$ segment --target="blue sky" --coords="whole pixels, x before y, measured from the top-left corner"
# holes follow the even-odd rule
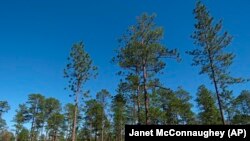
[[[198,85],[205,84],[212,89],[209,81],[205,75],[198,75],[199,68],[190,66],[191,62],[191,57],[184,53],[186,50],[190,50],[194,48],[193,42],[190,36],[193,31],[194,19],[192,12],[196,0],[109,0],[43,0],[9,0],[0,2],[0,100],[7,100],[12,108],[4,117],[11,128],[13,117],[18,104],[23,103],[27,100],[27,96],[32,93],[40,93],[48,97],[53,97],[57,98],[64,104],[73,100],[68,97],[69,92],[63,89],[68,83],[63,77],[63,72],[70,49],[73,43],[82,40],[85,44],[86,48],[93,60],[95,65],[99,68],[99,75],[97,79],[91,80],[84,87],[90,90],[92,95],[103,88],[108,89],[113,95],[120,78],[114,74],[119,70],[119,67],[110,63],[111,58],[115,55],[114,51],[118,46],[117,40],[126,30],[131,25],[135,23],[135,17],[144,12],[153,13],[157,13],[156,23],[160,26],[164,26],[165,34],[163,42],[170,48],[178,48],[181,54],[182,62],[178,63],[172,60],[167,60],[167,66],[160,78],[165,86],[175,89],[179,86],[183,86],[194,98]],[[224,22],[224,28],[235,37],[230,48],[236,55],[235,61],[231,68],[232,75],[237,76],[241,76],[250,78],[250,39],[250,0],[204,0],[212,15],[217,19],[222,18]],[[250,88],[250,84],[246,83],[230,87],[234,90],[235,95],[238,95],[241,90]]]

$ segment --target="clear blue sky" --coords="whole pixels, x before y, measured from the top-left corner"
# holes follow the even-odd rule
[[[191,57],[185,54],[185,50],[190,50],[194,48],[193,42],[190,36],[193,30],[194,19],[192,13],[196,0],[98,0],[24,0],[0,0],[0,100],[7,100],[12,108],[4,117],[11,128],[13,117],[18,104],[23,103],[27,100],[27,96],[32,93],[40,93],[48,97],[53,97],[57,98],[64,104],[73,100],[68,97],[69,92],[64,90],[67,83],[63,76],[63,71],[70,48],[74,42],[83,40],[86,46],[86,50],[90,53],[95,65],[99,67],[99,76],[94,80],[89,81],[84,88],[91,90],[92,95],[103,88],[108,89],[114,95],[119,79],[115,74],[120,68],[109,62],[114,55],[114,51],[118,46],[117,39],[125,32],[129,25],[134,24],[136,16],[144,12],[150,13],[154,12],[158,15],[156,20],[157,24],[164,27],[165,31],[164,43],[170,48],[179,48],[183,60],[180,64],[172,60],[167,60],[168,64],[161,79],[165,86],[175,89],[180,85],[194,96],[199,85],[203,83],[212,89],[206,75],[198,76],[199,69],[191,66]],[[232,75],[237,76],[250,77],[250,27],[250,0],[205,0],[206,3],[213,16],[217,19],[222,18],[224,21],[224,29],[226,29],[235,37],[229,50],[234,52],[237,56],[231,69]],[[250,89],[250,84],[246,83],[231,87],[237,96],[242,89]]]

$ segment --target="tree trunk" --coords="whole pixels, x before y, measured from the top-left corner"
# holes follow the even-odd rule
[[[101,137],[102,135],[101,140],[102,141],[103,141],[103,137],[104,139],[103,134],[104,136],[103,131],[103,124],[102,126],[102,130],[101,135],[102,133]]]
[[[55,131],[54,134],[54,141],[57,141],[57,131]]]
[[[149,99],[147,91],[147,85],[146,87],[147,81],[147,74],[146,67],[144,64],[143,71],[143,78],[144,84],[143,82],[144,95],[145,107],[145,111],[146,125],[150,124],[149,115]]]
[[[120,130],[120,141],[122,141],[123,135],[122,135],[122,128],[121,128],[121,130]],[[121,126],[122,127],[122,126]]]
[[[140,113],[140,84],[138,84],[137,89],[137,114],[138,120],[138,124],[141,124]]]
[[[77,120],[78,106],[78,93],[79,93],[78,91],[75,95],[75,101],[74,116],[73,122],[72,137],[72,141],[76,141],[76,130]]]
[[[222,123],[224,125],[225,125],[224,114],[223,116],[223,111],[221,103],[221,100],[219,94],[217,83],[213,75],[214,88],[215,87],[217,99],[218,99],[218,103],[220,112]]]
[[[136,116],[137,110],[136,109],[137,101],[136,103],[137,99],[136,97],[133,97],[133,110],[132,115],[133,119],[132,117],[133,121],[132,119],[132,124],[135,125],[137,120],[137,114]]]
[[[218,102],[220,113],[223,126],[224,124],[225,126],[224,114],[223,116],[223,111],[221,103],[221,101],[219,93],[217,81],[215,77],[215,73],[213,65],[213,62],[210,51],[208,51],[209,55],[210,67],[212,72],[212,76],[213,82],[215,89]]]
[[[46,130],[45,135],[45,140],[47,141],[48,135],[48,130]]]
[[[97,141],[97,131],[95,129],[95,141]]]
[[[34,120],[35,120],[33,116],[32,118],[31,129],[30,133],[31,131],[30,137],[30,141],[34,141],[33,140],[34,130],[33,132],[34,128]]]

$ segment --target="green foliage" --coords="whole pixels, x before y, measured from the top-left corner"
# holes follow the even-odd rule
[[[183,87],[178,87],[177,91],[175,91],[175,94],[178,100],[177,99],[177,103],[178,107],[177,107],[179,114],[179,124],[193,124],[195,123],[195,119],[194,114],[191,109],[193,106],[190,102],[191,98],[192,98],[187,91],[182,88]]]
[[[46,123],[46,131],[52,139],[52,140],[56,140],[59,135],[60,131],[62,131],[64,126],[64,115],[60,113],[61,111],[61,105],[59,101],[57,99],[53,98],[48,98],[45,100],[44,119]]]
[[[29,120],[30,119],[28,109],[25,104],[19,104],[19,108],[16,110],[16,114],[13,121],[16,123],[14,124],[15,130],[15,134],[18,135],[19,135],[20,131],[22,131],[24,127],[23,128],[23,124]]]
[[[7,101],[0,101],[0,131],[1,131],[5,128],[6,124],[5,120],[2,118],[2,115],[7,112],[10,108],[10,107]]]
[[[113,129],[114,127],[113,131],[115,135],[115,140],[120,141],[124,138],[125,131],[124,127],[126,123],[126,101],[125,97],[121,94],[118,94],[114,96],[112,100],[112,104],[113,118]]]
[[[21,132],[17,134],[17,141],[28,141],[29,139],[29,130],[25,128],[23,128],[19,131]]]
[[[232,36],[222,30],[222,21],[215,23],[213,18],[208,11],[205,5],[198,1],[194,12],[196,21],[195,30],[192,37],[197,48],[187,53],[194,57],[192,65],[201,67],[200,74],[206,74],[214,85],[216,96],[203,85],[198,88],[197,97],[196,101],[199,107],[199,112],[197,116],[192,110],[193,105],[190,101],[192,98],[189,93],[180,86],[175,90],[163,87],[158,78],[167,65],[165,59],[170,58],[179,61],[180,59],[177,49],[172,50],[166,47],[163,43],[163,28],[155,24],[155,15],[143,14],[137,18],[136,24],[131,26],[126,34],[119,40],[120,46],[117,50],[116,55],[113,59],[113,62],[118,64],[122,69],[118,74],[123,77],[118,85],[117,94],[113,96],[105,89],[103,89],[97,93],[95,98],[88,98],[88,92],[83,87],[86,82],[91,78],[97,75],[97,68],[93,65],[92,60],[86,51],[82,42],[77,43],[72,46],[64,72],[64,76],[68,81],[68,85],[66,89],[70,90],[75,102],[66,104],[63,109],[61,102],[54,98],[47,98],[40,94],[30,94],[26,103],[20,105],[13,120],[15,129],[16,141],[46,141],[80,141],[84,140],[107,141],[114,140],[119,141],[123,141],[125,133],[125,124],[147,124],[170,125],[204,124],[204,125],[221,124],[220,117],[224,122],[224,115],[226,118],[226,123],[233,124],[250,124],[250,91],[244,90],[235,100],[233,96],[233,91],[228,90],[228,86],[232,84],[243,82],[245,79],[232,77],[230,73],[229,68],[233,62],[235,55],[226,51],[232,40]],[[9,104],[5,101],[0,101],[0,141],[10,141],[14,140],[13,132],[7,131],[5,121],[1,116],[9,110]],[[215,101],[217,96],[219,110]],[[80,103],[81,97],[85,103]],[[28,122],[29,130],[25,128]]]
[[[200,66],[201,68],[200,74],[207,74],[214,85],[219,105],[219,107],[223,124],[225,124],[224,120],[222,100],[221,99],[221,94],[225,92],[228,86],[229,85],[245,81],[241,78],[235,78],[230,75],[229,68],[233,62],[235,55],[232,53],[228,53],[225,51],[231,42],[233,37],[227,33],[229,32],[222,32],[222,21],[215,23],[213,18],[210,14],[205,5],[202,4],[201,1],[198,1],[194,10],[195,20],[196,18],[195,30],[192,36],[194,40],[194,44],[199,47],[191,51],[186,52],[193,56],[193,61],[192,65],[196,66]]]
[[[85,114],[85,118],[84,129],[89,129],[90,131],[90,133],[84,130],[82,130],[82,138],[93,138],[100,140],[107,140],[109,135],[111,126],[109,121],[108,116],[106,113],[107,109],[106,110],[107,103],[106,99],[110,97],[110,95],[108,91],[106,90],[101,90],[101,91],[97,93],[97,99],[91,99],[86,102],[86,105],[85,110],[86,108]]]
[[[227,124],[231,124],[232,120],[233,117],[235,112],[235,108],[233,104],[234,99],[233,95],[233,91],[225,90],[221,93],[221,102],[222,108],[224,111],[225,121],[226,119]]]
[[[24,124],[27,123],[31,123],[31,127],[29,135],[29,138],[34,141],[38,139],[41,140],[46,140],[47,135],[44,135],[44,127],[46,130],[45,132],[50,134],[52,138],[56,137],[60,137],[59,131],[62,131],[64,126],[64,115],[61,114],[61,104],[57,99],[53,98],[46,98],[40,94],[30,94],[28,100],[25,104],[20,104],[18,109],[16,110],[16,114],[13,121],[16,123],[14,124],[15,130],[15,134],[18,136],[25,133],[25,137],[26,137],[26,130],[28,130],[24,128]],[[25,140],[24,137],[19,137],[23,140]]]
[[[234,108],[235,106],[236,112],[233,119],[233,124],[250,124],[250,91],[244,90],[243,90],[239,96],[234,100],[233,104]]]
[[[95,140],[96,138],[100,137],[100,132],[102,128],[102,121],[103,117],[102,115],[103,111],[103,107],[102,107],[101,103],[100,103],[93,99],[92,99],[86,102],[86,104],[85,123],[88,128],[91,132],[91,133],[95,134],[94,135]]]
[[[0,141],[15,141],[15,139],[13,133],[6,130],[4,130],[0,132]]]
[[[128,33],[123,36],[120,41],[121,47],[117,51],[117,56],[112,60],[118,63],[121,68],[126,71],[122,73],[127,73],[128,76],[133,76],[133,78],[137,78],[131,81],[133,86],[137,88],[137,106],[138,106],[137,110],[141,109],[138,105],[140,101],[138,101],[140,96],[140,92],[143,92],[144,98],[145,122],[148,125],[150,121],[149,117],[149,97],[148,90],[152,87],[150,84],[155,81],[155,75],[159,73],[165,66],[164,58],[179,58],[179,55],[176,49],[170,50],[161,43],[163,36],[163,30],[161,27],[157,27],[154,22],[155,18],[155,15],[142,14],[141,16],[137,18],[137,23],[129,28]],[[142,89],[142,91],[139,90]]]
[[[101,104],[103,107],[105,109],[107,105],[107,98],[108,100],[111,96],[111,95],[106,89],[102,89],[101,91],[96,94],[96,98],[99,103],[101,103]]]
[[[68,87],[73,93],[75,97],[74,101],[75,105],[74,112],[74,118],[72,132],[72,141],[75,141],[77,133],[76,132],[77,120],[78,114],[77,116],[78,111],[79,95],[82,94],[84,95],[82,96],[86,96],[88,92],[84,92],[82,86],[83,88],[84,83],[92,77],[97,75],[96,71],[97,69],[96,67],[92,65],[92,61],[88,53],[84,50],[84,46],[82,42],[75,44],[72,46],[68,60],[68,63],[65,69],[64,70],[64,77],[68,79]]]
[[[153,124],[165,124],[169,125],[186,124],[195,124],[195,116],[191,109],[192,108],[192,104],[190,102],[191,97],[188,92],[186,92],[183,88],[179,87],[176,92],[170,89],[156,89],[151,97],[151,101],[152,99],[150,110],[151,108],[151,119]]]
[[[48,119],[47,123],[47,127],[49,134],[49,136],[53,139],[51,140],[56,140],[58,136],[60,136],[59,132],[60,133],[63,129],[64,125],[64,115],[63,115],[59,113],[53,113],[53,115],[52,113]]]
[[[10,108],[10,107],[7,101],[0,101],[0,117],[1,117],[3,113],[7,112]]]
[[[65,105],[64,110],[65,114],[64,112],[65,123],[66,139],[70,140],[72,137],[72,131],[74,119],[74,113],[75,105],[70,103],[69,103]],[[79,115],[79,110],[78,113],[77,115]],[[77,120],[79,120],[78,117]]]
[[[69,82],[68,88],[75,94],[83,91],[81,89],[83,85],[83,84],[93,76],[95,76],[97,75],[96,71],[97,69],[94,65],[93,67],[92,61],[88,53],[84,50],[84,46],[83,42],[79,42],[81,43],[77,43],[72,46],[68,60],[68,63],[65,69],[64,70],[64,77],[67,78],[68,78],[68,84]]]
[[[108,117],[106,111],[108,110],[107,108],[108,104],[107,100],[111,97],[111,95],[106,89],[102,89],[101,91],[96,94],[96,98],[97,102],[101,104],[102,108],[102,110],[100,114],[101,114],[101,141],[103,141],[105,137],[106,139],[107,137],[108,129],[110,128],[109,125],[110,127],[109,123],[110,124],[108,120]]]
[[[151,114],[150,113],[151,124],[157,125],[160,124],[165,124],[163,123],[164,119],[163,104],[161,100],[163,100],[161,96],[162,92],[161,90],[154,90],[152,94],[150,96],[151,101],[150,105],[150,109],[149,110]]]
[[[31,140],[36,140],[38,135],[38,130],[42,128],[44,123],[44,115],[45,97],[43,95],[39,94],[30,94],[27,102],[26,102],[28,110],[27,108],[28,114],[24,116],[28,118],[26,118],[26,122],[31,122],[31,126],[30,135]]]
[[[199,116],[199,120],[201,124],[208,125],[220,124],[220,118],[219,111],[216,106],[215,99],[215,98],[212,92],[207,89],[204,85],[201,85],[198,89],[197,95],[197,99],[196,100],[200,109]]]
[[[77,133],[76,132],[77,120],[78,114],[77,116],[78,111],[79,95],[82,94],[83,94],[85,97],[88,92],[84,92],[82,88],[86,81],[90,79],[92,76],[96,76],[97,75],[96,71],[97,69],[96,67],[92,65],[92,61],[88,53],[84,50],[84,46],[82,42],[75,44],[72,46],[70,54],[68,58],[68,64],[67,64],[65,69],[64,70],[64,77],[68,79],[68,87],[73,93],[75,97],[74,101],[75,105],[74,112],[74,116],[72,132],[72,141],[75,141]]]

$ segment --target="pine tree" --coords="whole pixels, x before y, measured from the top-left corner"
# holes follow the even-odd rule
[[[154,113],[156,115],[152,115],[153,123],[155,124],[168,125],[189,124],[194,124],[196,123],[195,119],[195,115],[192,110],[192,104],[190,103],[191,97],[187,91],[180,87],[175,91],[172,90],[168,88],[163,88],[164,87],[156,89],[152,96],[152,105],[151,109]]]
[[[250,91],[246,90],[243,90],[239,96],[234,100],[233,104],[234,108],[235,106],[236,112],[233,118],[232,122],[235,124],[250,124]]]
[[[77,133],[76,134],[77,119],[78,115],[77,114],[78,112],[79,96],[84,94],[83,88],[82,88],[86,81],[90,79],[92,76],[96,76],[96,67],[92,65],[92,61],[88,53],[84,50],[84,46],[82,42],[76,44],[75,43],[71,49],[70,55],[68,59],[69,62],[68,63],[64,71],[65,73],[64,77],[69,79],[68,80],[70,81],[67,82],[69,83],[68,88],[73,92],[74,96],[74,102],[75,106],[74,111],[74,119],[72,131],[72,141],[76,141],[76,137]]]
[[[185,125],[186,124],[195,124],[195,116],[192,110],[193,105],[190,102],[191,98],[192,98],[188,92],[181,87],[177,87],[179,88],[175,91],[175,94],[177,98],[177,103],[178,107],[176,107],[178,112],[178,123],[181,124]]]
[[[39,134],[40,128],[41,130],[43,123],[44,125],[43,115],[44,115],[45,97],[43,95],[39,94],[30,94],[27,103],[26,101],[27,112],[24,112],[25,115],[22,116],[24,116],[26,121],[24,122],[31,122],[30,136],[30,140],[32,141],[37,139]]]
[[[115,95],[112,101],[113,120],[114,124],[113,125],[114,130],[115,138],[116,141],[122,141],[124,137],[124,130],[126,129],[124,129],[126,122],[126,101],[125,97],[121,94],[116,94],[118,95]]]
[[[59,113],[60,112],[54,112],[56,113],[52,113],[49,117],[47,121],[47,129],[49,133],[49,137],[50,135],[52,139],[52,141],[57,141],[57,139],[59,135],[60,131],[64,130],[63,129],[64,121],[64,115]]]
[[[220,116],[219,111],[216,106],[215,99],[215,98],[212,93],[212,92],[207,89],[204,85],[200,85],[202,86],[199,86],[197,94],[197,98],[196,100],[198,104],[200,111],[198,117],[199,115],[199,119],[201,123],[202,124],[207,125],[220,124]]]
[[[29,119],[28,109],[25,104],[19,104],[19,108],[16,110],[16,114],[13,121],[16,123],[14,125],[15,129],[15,133],[17,137],[17,141],[18,139],[18,137],[24,129],[24,128],[23,124],[27,122]],[[28,140],[28,137],[27,138]]]
[[[176,49],[170,50],[164,46],[161,42],[163,35],[163,30],[161,27],[157,27],[155,23],[154,24],[155,15],[142,14],[137,20],[137,25],[131,26],[126,36],[125,34],[121,40],[122,44],[123,43],[117,52],[117,55],[114,60],[124,69],[128,70],[128,76],[133,75],[131,76],[136,76],[137,80],[133,83],[137,85],[137,96],[139,100],[139,96],[141,90],[142,91],[144,99],[145,120],[145,124],[150,124],[149,105],[149,91],[152,87],[151,83],[155,81],[155,77],[163,68],[164,70],[166,63],[162,60],[165,58],[178,58],[178,54]]]
[[[20,134],[19,132],[17,136],[16,135],[16,140],[19,141],[28,141],[29,139],[29,130],[25,128],[23,128],[20,130]]]
[[[44,116],[45,114],[44,118],[46,125],[46,139],[49,133],[50,134],[51,132],[52,139],[56,140],[55,139],[58,133],[61,129],[63,125],[64,120],[64,116],[60,113],[61,111],[61,104],[57,99],[53,98],[47,98],[45,101]]]
[[[1,131],[5,128],[6,124],[5,120],[2,118],[2,115],[7,112],[10,108],[10,107],[7,101],[0,101],[0,131]]]
[[[108,122],[109,122],[107,118],[107,113],[106,113],[108,109],[107,108],[108,104],[108,100],[111,96],[111,95],[106,89],[102,89],[101,91],[96,94],[96,98],[98,102],[102,105],[102,110],[101,114],[102,118],[101,120],[102,124],[101,131],[101,141],[103,141],[105,138],[105,133],[104,133],[106,130],[106,133],[108,128],[107,127]]]
[[[206,6],[201,3],[201,1],[198,1],[194,10],[195,18],[196,19],[195,30],[192,37],[195,41],[194,42],[199,48],[192,51],[186,52],[193,56],[193,65],[197,66],[201,66],[200,74],[207,74],[212,82],[215,89],[219,107],[222,124],[225,124],[222,101],[221,96],[226,89],[228,85],[243,82],[243,79],[231,77],[228,69],[232,63],[235,56],[233,53],[228,53],[224,51],[232,41],[232,36],[227,33],[229,32],[222,32],[222,23],[221,19],[218,23],[214,23],[214,19],[207,10]]]
[[[103,109],[102,105],[94,99],[91,99],[86,102],[85,123],[90,131],[94,134],[94,140],[97,141],[97,139],[99,139],[101,133],[100,133],[102,129],[102,124],[103,114],[102,116]]]
[[[75,105],[70,103],[69,103],[65,105],[64,108],[64,117],[66,129],[65,128],[66,134],[66,138],[67,140],[71,140],[72,138],[72,132],[73,128],[74,118]],[[77,114],[78,116],[79,114],[79,109]],[[78,120],[78,118],[76,119]],[[78,123],[78,121],[76,122]]]

